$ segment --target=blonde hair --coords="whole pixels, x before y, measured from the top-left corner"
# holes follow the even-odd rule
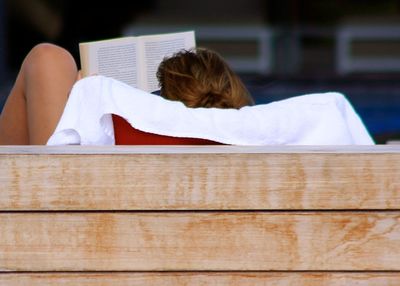
[[[168,99],[180,101],[189,107],[207,107],[230,108],[239,108],[244,106],[253,104],[253,100],[246,88],[240,79],[231,69],[225,61],[216,52],[206,49],[196,48],[198,49],[180,51],[169,58],[165,58],[160,65],[157,72],[157,76],[161,90],[161,96]]]

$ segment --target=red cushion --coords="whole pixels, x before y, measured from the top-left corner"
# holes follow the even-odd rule
[[[117,115],[112,114],[114,128],[115,144],[118,145],[214,145],[221,144],[210,140],[194,138],[188,138],[167,136],[150,133],[141,131],[133,127],[123,118]]]

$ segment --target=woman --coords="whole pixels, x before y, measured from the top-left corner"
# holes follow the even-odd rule
[[[63,48],[50,44],[39,44],[30,51],[23,62],[15,83],[7,100],[0,116],[0,144],[7,145],[44,145],[54,131],[63,111],[73,84],[80,78],[76,63],[70,53]],[[254,102],[245,87],[239,78],[219,55],[207,49],[198,49],[190,51],[182,51],[161,63],[157,73],[161,89],[160,94],[167,99],[181,101],[189,107],[205,107],[238,108],[246,105],[250,105]]]

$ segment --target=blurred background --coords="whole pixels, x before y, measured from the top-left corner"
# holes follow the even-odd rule
[[[185,0],[108,1],[62,0],[0,0],[0,111],[25,55],[36,43],[51,42],[63,46],[73,54],[79,65],[78,42],[132,35],[180,31],[194,29],[196,33],[197,45],[211,48],[220,52],[240,75],[258,103],[266,103],[302,94],[331,91],[341,92],[347,96],[362,119],[376,142],[381,144],[400,139],[400,0],[232,0],[228,1],[210,0],[195,1]]]

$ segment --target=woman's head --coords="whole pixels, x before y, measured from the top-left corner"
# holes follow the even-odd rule
[[[239,108],[248,105],[252,105],[253,101],[249,93],[240,79],[230,68],[228,65],[217,53],[210,50],[200,48],[192,50],[179,52],[169,58],[164,59],[160,65],[157,72],[157,77],[159,81],[161,90],[161,96],[168,99],[182,101],[187,107],[207,107],[230,108]]]

